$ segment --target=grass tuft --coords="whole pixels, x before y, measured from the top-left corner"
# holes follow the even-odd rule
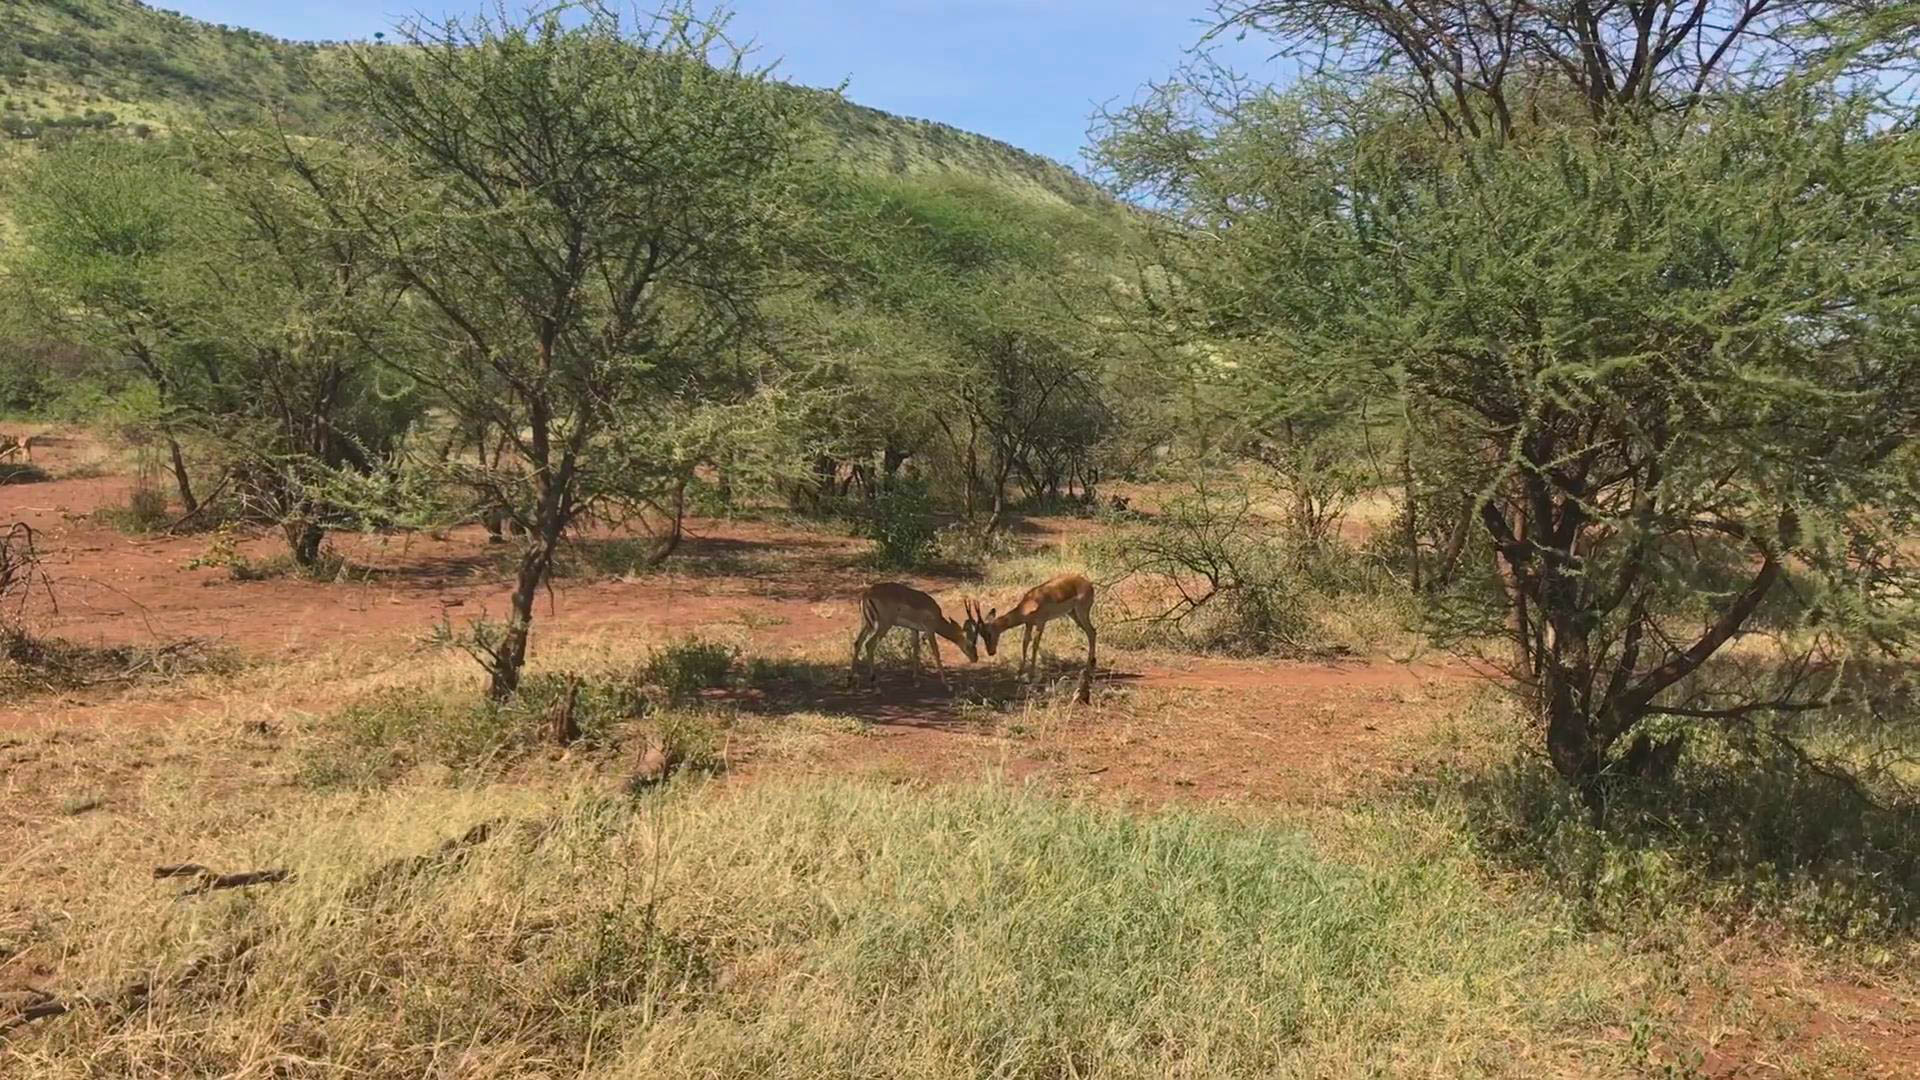
[[[10,694],[61,693],[97,687],[166,682],[201,674],[221,675],[236,672],[241,667],[237,654],[192,638],[162,646],[94,646],[30,634],[19,626],[0,622],[0,690]]]
[[[155,532],[170,524],[172,517],[167,496],[157,488],[148,486],[136,486],[121,504],[100,506],[91,515],[96,522],[120,532],[137,535]]]
[[[734,646],[690,636],[655,650],[640,672],[645,682],[661,688],[672,701],[686,701],[706,690],[723,688],[729,685],[740,652]]]

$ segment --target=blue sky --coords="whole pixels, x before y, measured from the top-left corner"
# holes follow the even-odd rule
[[[1100,102],[1130,99],[1145,82],[1166,76],[1202,34],[1205,0],[735,0],[732,32],[756,40],[763,60],[780,59],[779,71],[786,80],[827,86],[846,80],[849,99],[887,111],[949,123],[1081,167],[1088,117]],[[493,8],[490,0],[337,0],[322,4],[220,0],[156,0],[156,5],[211,22],[243,26],[282,37],[301,39],[365,39],[415,10],[431,14]],[[1252,43],[1227,43],[1221,56],[1242,71],[1260,68],[1265,52]]]

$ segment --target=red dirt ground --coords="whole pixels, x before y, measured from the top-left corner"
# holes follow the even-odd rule
[[[1046,709],[980,710],[967,702],[1020,700],[1008,657],[970,667],[948,650],[955,688],[890,672],[875,689],[795,690],[767,706],[851,716],[869,722],[868,734],[833,739],[828,767],[906,780],[941,780],[986,769],[1136,802],[1331,803],[1425,765],[1436,743],[1419,737],[1483,683],[1462,663],[1361,660],[1337,663],[1152,660],[1105,648],[1092,713]],[[440,620],[503,615],[507,598],[506,551],[473,527],[445,535],[339,536],[332,541],[355,569],[347,582],[317,583],[286,577],[243,583],[221,568],[185,569],[209,545],[207,535],[129,537],[95,521],[95,510],[124,502],[132,481],[124,476],[60,478],[86,460],[90,448],[78,439],[36,439],[35,457],[56,479],[0,487],[0,525],[24,520],[40,534],[57,604],[38,594],[25,611],[39,632],[84,643],[159,645],[195,636],[268,663],[343,644],[404,649]],[[795,528],[737,520],[693,520],[690,540],[664,571],[625,577],[584,574],[558,579],[536,615],[536,642],[577,634],[629,631],[644,638],[721,626],[773,654],[852,634],[854,595],[872,576],[859,565],[862,542]],[[1872,1076],[1910,1075],[1920,1064],[1920,1027],[1913,1010],[1881,990],[1821,984],[1821,1001],[1781,1000],[1777,1022],[1793,1026],[1802,1045],[1835,1033],[1868,1053]],[[0,704],[0,729],[166,723],[198,706],[193,700],[98,694]],[[1728,1078],[1785,1075],[1744,1032],[1730,1032],[1712,1042],[1705,1073]],[[284,551],[276,536],[263,534],[240,545],[247,557],[264,560]],[[936,593],[968,584],[959,578],[913,574],[907,580]],[[1082,529],[1082,522],[1039,525],[1041,540]],[[1069,669],[1055,670],[1060,694],[1072,683]],[[320,710],[328,701],[282,703]],[[750,753],[738,775],[757,771]]]
[[[99,507],[123,504],[133,481],[125,477],[57,478],[87,450],[77,439],[37,438],[35,459],[57,477],[43,483],[0,486],[0,523],[23,520],[38,531],[53,589],[34,595],[25,611],[38,632],[86,644],[161,644],[201,638],[261,661],[293,659],[314,648],[349,643],[403,646],[422,637],[440,618],[502,617],[510,591],[506,547],[489,544],[479,527],[460,528],[438,538],[424,534],[334,537],[330,541],[353,568],[347,581],[317,582],[288,577],[238,582],[224,567],[186,568],[209,548],[207,535],[127,536],[93,519]],[[760,649],[780,650],[852,633],[854,596],[873,576],[859,565],[863,541],[751,521],[693,519],[688,542],[663,571],[637,576],[562,576],[539,603],[535,640],[627,628],[648,638],[725,625]],[[1345,707],[1471,676],[1457,665],[1372,662],[1274,664],[1195,659],[1165,666],[1129,665],[1107,649],[1100,682],[1145,691],[1194,691],[1236,702],[1250,691],[1306,715],[1335,702]],[[953,717],[949,697],[923,696],[903,685],[905,699],[880,708],[901,726],[941,726]],[[89,720],[102,703],[0,705],[0,726]],[[257,562],[285,552],[276,535],[264,534],[243,541],[239,551]],[[933,592],[966,584],[960,578],[910,574],[905,580]],[[150,711],[112,703],[114,720],[143,719]],[[1038,532],[1068,532],[1078,522]]]

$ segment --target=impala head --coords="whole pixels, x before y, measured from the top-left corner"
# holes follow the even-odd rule
[[[961,632],[957,644],[970,663],[978,661],[976,622],[974,616],[974,610],[971,601],[962,599],[966,617],[959,627]]]
[[[997,655],[997,641],[1000,633],[992,628],[992,620],[997,614],[997,609],[991,609],[983,614],[977,600],[970,600],[966,601],[967,618],[964,627],[967,640],[971,643],[978,640],[984,643],[987,655],[991,657]]]

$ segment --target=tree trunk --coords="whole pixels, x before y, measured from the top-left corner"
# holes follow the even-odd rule
[[[1564,670],[1553,670],[1543,676],[1540,698],[1545,710],[1546,740],[1549,757],[1557,773],[1573,787],[1597,818],[1604,805],[1601,783],[1608,744],[1603,738],[1594,717],[1590,716]]]
[[[813,510],[818,513],[825,501],[834,495],[836,478],[838,470],[838,462],[830,456],[816,456],[813,464],[814,480],[812,496]]]
[[[666,535],[661,537],[647,557],[645,563],[646,567],[651,568],[659,565],[676,552],[683,539],[683,524],[687,481],[683,478],[676,486],[673,495],[671,517]]]
[[[999,471],[992,486],[992,500],[990,514],[983,535],[992,536],[1004,526],[1006,503],[1006,487],[1009,476],[1009,469],[1003,465]]]
[[[308,520],[294,520],[284,526],[295,565],[308,570],[317,564],[326,531],[317,524]]]
[[[526,658],[534,605],[538,590],[546,575],[557,541],[557,532],[552,539],[542,537],[529,547],[522,557],[511,602],[510,620],[500,645],[491,658],[488,696],[495,701],[505,701],[517,691]]]
[[[171,461],[171,468],[175,478],[183,510],[187,516],[196,515],[200,509],[200,505],[193,491],[189,471],[177,439],[169,432],[166,437]]]
[[[884,490],[892,490],[898,478],[900,470],[911,455],[911,451],[899,449],[890,445],[883,449],[883,467],[882,486]]]
[[[965,506],[966,515],[969,522],[975,520],[977,509],[977,493],[980,487],[977,456],[977,427],[970,422],[969,439],[966,451],[966,468],[967,472]]]
[[[1401,476],[1403,491],[1403,518],[1402,522],[1403,542],[1409,562],[1411,591],[1419,595],[1423,590],[1422,570],[1419,546],[1419,530],[1412,448],[1411,408],[1406,411],[1402,437]]]

